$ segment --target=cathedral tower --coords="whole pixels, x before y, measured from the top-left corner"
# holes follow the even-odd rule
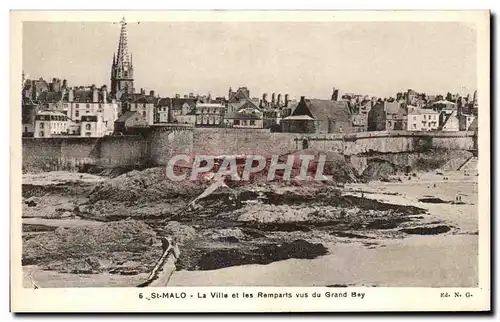
[[[127,24],[123,18],[121,22],[121,29],[117,53],[113,55],[113,61],[111,71],[111,93],[115,98],[119,99],[122,94],[130,94],[134,93],[133,78],[133,71],[132,56],[128,54],[127,41]]]

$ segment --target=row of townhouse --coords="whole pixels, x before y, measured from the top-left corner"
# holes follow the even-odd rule
[[[22,107],[22,122],[23,136],[42,137],[46,137],[62,135],[70,135],[90,137],[98,137],[114,133],[114,123],[120,112],[120,103],[110,97],[107,91],[107,87],[103,86],[99,89],[94,86],[68,88],[64,81],[64,87],[53,90],[52,86],[47,90],[43,90],[39,93],[35,95],[28,91],[29,94],[23,96]],[[36,100],[32,99],[36,96]]]
[[[446,104],[447,108],[425,108],[408,105],[404,102],[373,100],[363,100],[360,104],[354,105],[348,100],[343,99],[339,100],[311,99],[302,98],[296,107],[292,110],[291,115],[282,119],[280,130],[283,132],[324,134],[329,133],[351,133],[367,131],[474,131],[477,127],[477,117],[454,105]]]

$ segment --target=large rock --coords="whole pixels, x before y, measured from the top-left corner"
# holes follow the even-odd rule
[[[70,267],[70,271],[98,272],[102,270],[100,266],[89,264],[89,257],[92,263],[99,263],[103,260],[112,260],[111,266],[115,266],[128,261],[132,257],[140,262],[144,258],[145,265],[141,272],[147,272],[150,266],[154,266],[154,262],[162,253],[161,247],[155,243],[156,233],[147,225],[140,221],[130,220],[124,220],[100,225],[68,228],[59,228],[52,233],[37,235],[23,243],[23,265],[33,264],[46,265],[50,267]],[[114,258],[114,253],[123,253],[129,256],[121,256],[119,260]]]
[[[197,236],[197,232],[194,228],[190,226],[184,225],[176,221],[171,221],[164,227],[164,231],[167,235],[172,237],[174,241],[180,245],[184,244],[188,241],[193,240]]]

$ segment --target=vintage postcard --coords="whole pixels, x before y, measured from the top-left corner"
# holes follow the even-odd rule
[[[490,91],[490,13],[486,11],[117,11],[56,12],[12,11],[11,24],[11,310],[15,312],[287,312],[490,311]]]

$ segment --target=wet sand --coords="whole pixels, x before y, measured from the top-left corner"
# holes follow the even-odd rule
[[[168,286],[326,286],[331,285],[397,287],[477,287],[477,236],[452,235],[450,236],[417,236],[395,241],[385,241],[379,247],[370,249],[359,243],[329,245],[330,254],[311,260],[291,259],[272,263],[268,265],[249,265],[227,268],[211,271],[179,271],[174,273]]]
[[[402,182],[373,182],[366,184],[358,184],[346,185],[346,194],[360,195],[363,190],[364,197],[397,204],[412,205],[427,209],[433,217],[439,218],[455,228],[452,232],[435,236],[412,236],[402,239],[377,239],[375,244],[367,247],[366,243],[346,238],[344,242],[336,243],[324,243],[329,250],[329,254],[312,260],[290,259],[265,265],[245,265],[209,271],[175,271],[168,286],[322,286],[335,285],[358,286],[389,286],[402,287],[406,286],[429,287],[472,287],[478,284],[477,267],[478,240],[477,195],[477,176],[465,176],[458,171],[444,174],[450,178],[443,181],[443,176],[432,173],[420,174],[410,180],[402,177]],[[117,286],[134,286],[146,277],[140,276],[123,276],[107,274],[91,275],[64,274],[39,270],[35,267],[24,267],[25,273],[31,270],[35,270],[35,278],[40,287]],[[465,204],[434,204],[418,202],[421,197],[431,196],[452,202],[457,195],[461,195]],[[30,288],[30,282],[26,273],[23,285]]]
[[[473,287],[478,285],[477,186],[477,176],[466,176],[459,172],[449,172],[444,174],[450,179],[442,180],[443,176],[432,173],[422,173],[410,180],[404,179],[400,182],[373,182],[366,184],[358,184],[346,185],[349,194],[360,195],[362,192],[349,192],[349,190],[371,192],[364,193],[364,197],[397,204],[412,205],[428,209],[431,215],[444,220],[458,229],[454,233],[434,236],[413,236],[398,240],[385,239],[377,242],[378,246],[368,247],[361,242],[339,243],[327,245],[330,251],[329,255],[310,260],[291,259],[264,265],[248,265],[209,271],[179,271],[174,273],[170,281],[170,286],[323,286],[332,285],[414,287]],[[452,202],[459,193],[466,204],[462,205],[421,203],[417,200],[429,194]]]

